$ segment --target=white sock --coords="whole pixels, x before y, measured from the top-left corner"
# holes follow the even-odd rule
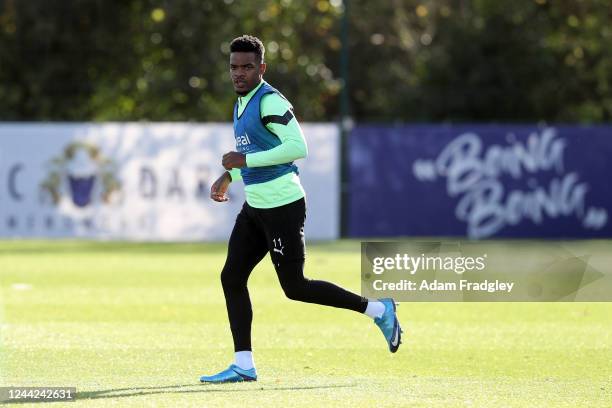
[[[367,307],[364,313],[368,316],[374,319],[375,318],[381,318],[385,310],[385,306],[382,302],[378,301],[374,301],[370,300],[371,301],[368,301]]]
[[[240,352],[235,352],[235,365],[242,369],[247,370],[254,368],[254,363],[253,358],[252,351],[238,351]]]

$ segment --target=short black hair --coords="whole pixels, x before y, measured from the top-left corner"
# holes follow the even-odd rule
[[[264,60],[265,49],[263,44],[261,40],[257,37],[245,34],[232,40],[230,47],[230,52],[254,52],[258,57],[261,64]]]

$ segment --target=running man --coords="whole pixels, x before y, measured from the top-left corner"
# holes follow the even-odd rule
[[[381,330],[392,354],[399,348],[402,333],[392,299],[369,300],[326,281],[306,279],[303,272],[305,260],[304,224],[306,215],[305,193],[300,183],[297,166],[292,161],[307,157],[307,146],[301,129],[294,115],[292,106],[284,96],[263,79],[266,68],[264,61],[265,48],[258,38],[246,34],[233,40],[230,46],[230,75],[238,98],[233,111],[236,150],[223,155],[222,164],[226,171],[211,186],[211,198],[219,203],[227,201],[226,193],[231,182],[242,179],[245,186],[246,201],[238,215],[229,240],[227,258],[221,274],[221,279],[235,351],[235,361],[226,369],[214,375],[201,377],[200,382],[215,383],[257,381],[257,375],[252,353],[251,338],[252,311],[247,282],[252,269],[269,253],[284,293],[289,299],[352,310],[370,316]]]

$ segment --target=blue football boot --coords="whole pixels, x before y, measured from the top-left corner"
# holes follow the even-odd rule
[[[246,370],[242,369],[234,364],[232,364],[225,370],[217,374],[210,376],[204,376],[200,377],[200,382],[205,383],[230,383],[252,381],[257,381],[257,374],[255,368],[253,368]]]
[[[396,313],[396,305],[393,299],[389,298],[379,299],[379,301],[385,305],[385,310],[383,314],[380,318],[375,318],[374,321],[384,335],[389,347],[390,353],[395,353],[398,349],[401,343],[401,335],[403,332],[400,326]]]

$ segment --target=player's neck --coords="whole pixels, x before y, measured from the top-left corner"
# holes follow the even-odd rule
[[[243,94],[237,94],[239,95],[239,99],[242,101],[245,99],[250,99],[250,98],[263,83],[264,81],[262,78],[252,89],[247,92]]]

